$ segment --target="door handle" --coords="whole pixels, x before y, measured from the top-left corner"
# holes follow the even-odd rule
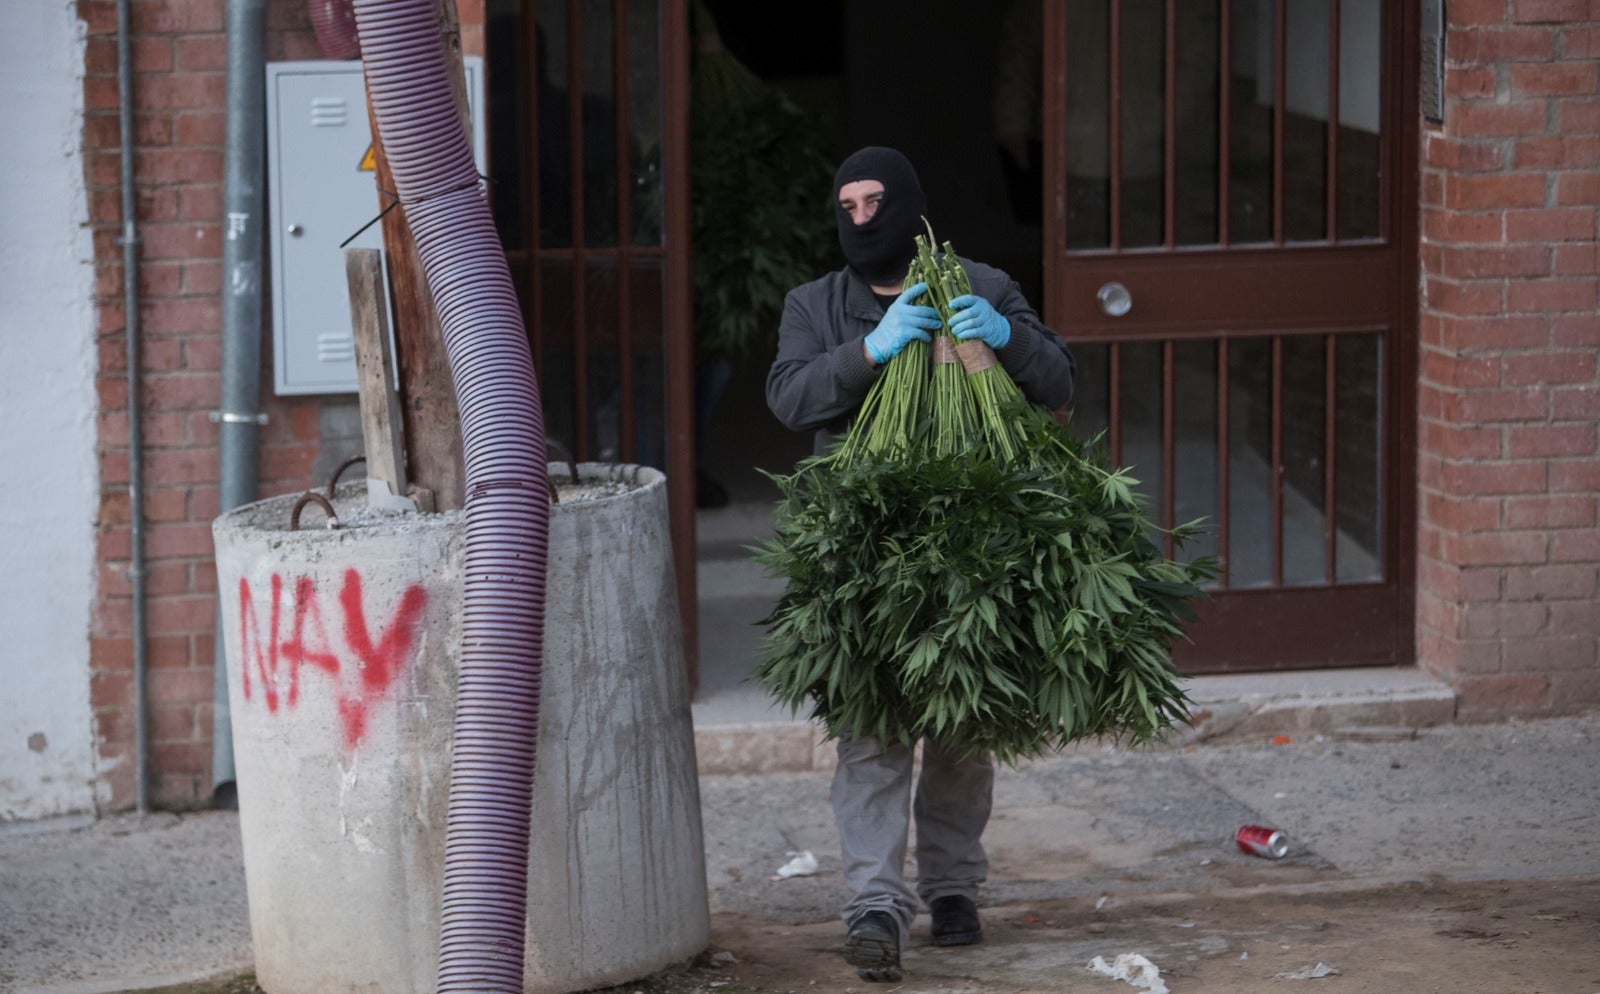
[[[1097,292],[1097,300],[1101,309],[1106,315],[1114,318],[1126,315],[1132,309],[1132,299],[1131,294],[1125,285],[1119,282],[1111,281],[1101,286]]]

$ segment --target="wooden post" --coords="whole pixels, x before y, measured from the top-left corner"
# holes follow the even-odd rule
[[[669,511],[689,688],[692,696],[698,688],[699,656],[695,528],[696,524],[693,373],[692,239],[689,194],[689,94],[690,90],[689,13],[683,0],[667,0],[662,6],[663,26],[661,84],[664,96],[662,156],[665,180],[664,218],[666,233],[664,321],[665,335],[667,447]]]
[[[395,498],[408,493],[400,403],[395,383],[382,266],[382,253],[375,249],[349,248],[344,252],[358,380],[359,404],[370,498],[382,502],[384,488]]]
[[[465,477],[460,418],[439,319],[402,206],[396,206],[384,215],[381,223],[394,309],[396,351],[399,369],[399,394],[407,468],[414,486],[431,492],[438,510],[456,509],[463,505]],[[440,0],[441,31],[460,119],[471,140],[458,23],[453,0]],[[371,110],[370,91],[368,107],[380,210],[393,204],[395,187]]]

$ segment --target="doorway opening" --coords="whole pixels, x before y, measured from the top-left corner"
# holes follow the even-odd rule
[[[1002,268],[1016,278],[1037,309],[1042,309],[1042,262],[1037,148],[1031,177],[1004,155],[996,141],[994,97],[1002,87],[998,68],[1010,57],[1038,60],[1038,52],[1005,52],[1004,22],[991,7],[948,8],[932,19],[913,3],[836,1],[771,8],[721,0],[706,0],[727,49],[766,83],[781,90],[805,110],[828,140],[835,163],[863,144],[891,145],[908,154],[927,193],[934,231],[964,254]],[[776,349],[776,326],[769,344],[738,365],[713,415],[701,460],[727,489],[730,501],[770,499],[777,491],[757,468],[780,473],[809,451],[809,439],[785,430],[766,408],[763,391],[766,372]]]
[[[1165,525],[1204,515],[1218,522],[1213,537],[1183,555],[1215,551],[1227,566],[1194,645],[1178,646],[1184,672],[1397,663],[1409,653],[1410,484],[1404,473],[1415,328],[1413,190],[1393,179],[1414,174],[1414,80],[1401,71],[1408,47],[1401,7],[1363,0],[1286,7],[1263,0],[1137,0],[945,6],[934,18],[905,0],[830,0],[775,8],[704,0],[723,47],[759,80],[800,106],[833,163],[863,145],[892,145],[911,157],[927,193],[936,237],[1010,274],[1050,325],[1067,336],[1080,365],[1072,425],[1081,438],[1104,429],[1113,462],[1131,467]],[[774,482],[810,451],[811,438],[785,430],[765,405],[765,378],[776,348],[777,319],[754,322],[767,338],[733,364],[714,406],[696,405],[663,359],[687,344],[680,329],[667,341],[666,274],[679,246],[665,231],[663,149],[689,96],[659,61],[665,31],[687,31],[681,6],[666,25],[658,0],[488,0],[492,198],[533,337],[548,427],[579,458],[663,465],[688,453],[668,446],[666,425],[695,405],[709,411],[697,449],[719,499],[694,502],[685,464],[674,475],[698,536],[675,520],[677,564],[698,579],[698,713],[728,699],[738,706],[714,720],[764,718],[766,697],[747,680],[758,658],[764,619],[783,591],[751,558],[750,547],[770,535]],[[843,264],[838,256],[802,277],[771,281],[774,310],[789,287]],[[1060,174],[1047,186],[1060,209],[1041,212],[1044,156]],[[829,239],[828,167],[815,203]],[[764,163],[753,141],[747,168],[777,172],[784,158]]]
[[[948,5],[929,18],[924,7],[900,0],[830,0],[804,5],[767,6],[705,0],[727,50],[762,80],[791,97],[825,135],[834,164],[862,145],[891,145],[911,158],[926,193],[934,232],[964,255],[1008,271],[1039,310],[1044,306],[1038,139],[1032,145],[1031,173],[997,143],[996,97],[1005,115],[1005,83],[1020,75],[1035,105],[1014,110],[1026,123],[1037,110],[1038,39],[1008,39],[1005,8],[997,5]],[[748,547],[771,534],[771,511],[779,490],[763,473],[786,474],[811,450],[811,435],[789,432],[765,405],[765,377],[776,352],[777,324],[764,345],[736,363],[706,426],[699,457],[702,468],[726,493],[726,504],[696,511],[700,666],[695,708],[697,724],[725,724],[774,719],[765,693],[747,679],[758,659],[763,619],[782,594],[782,585],[752,561]],[[836,250],[830,268],[844,265]]]

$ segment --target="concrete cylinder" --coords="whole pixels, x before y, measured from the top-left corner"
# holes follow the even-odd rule
[[[460,626],[463,517],[459,514],[375,513],[354,486],[333,503],[341,527],[329,530],[317,505],[303,507],[299,530],[288,530],[295,495],[264,500],[223,515],[213,525],[231,701],[243,851],[258,983],[269,994],[430,994],[435,983]],[[525,990],[531,994],[556,994],[629,981],[697,954],[709,940],[709,916],[694,747],[662,473],[648,468],[581,464],[585,488],[552,507],[542,685],[530,847]]]

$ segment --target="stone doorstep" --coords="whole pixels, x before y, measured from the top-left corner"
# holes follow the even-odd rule
[[[1455,719],[1456,696],[1446,683],[1409,668],[1364,668],[1196,677],[1186,689],[1195,704],[1195,722],[1174,739],[1174,745],[1244,742],[1281,736],[1302,737],[1314,735],[1365,740],[1396,740],[1414,737],[1418,729],[1448,724]],[[795,720],[777,720],[769,722],[709,725],[695,728],[696,761],[701,775],[727,775],[830,771],[834,764],[834,747],[817,724]]]

